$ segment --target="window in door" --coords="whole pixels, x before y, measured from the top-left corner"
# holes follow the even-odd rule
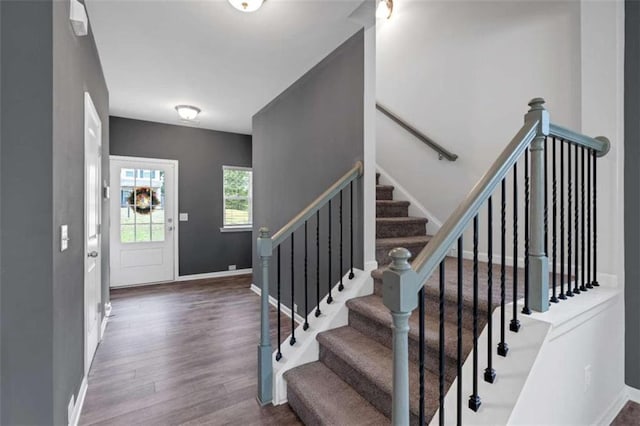
[[[160,242],[165,240],[165,174],[163,170],[123,169],[120,175],[120,239],[122,243],[137,243]]]
[[[223,166],[223,206],[224,212],[223,225],[225,228],[244,227],[252,226],[252,169],[241,167]]]

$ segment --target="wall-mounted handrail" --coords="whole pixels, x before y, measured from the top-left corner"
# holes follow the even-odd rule
[[[458,157],[456,154],[452,153],[434,141],[423,133],[412,126],[395,114],[390,111],[385,107],[378,103],[376,103],[376,108],[394,122],[438,153],[440,158],[444,158],[450,161],[455,161]]]
[[[363,163],[358,160],[350,170],[341,177],[286,224],[271,237],[273,247],[277,246],[285,240],[293,232],[302,225],[310,218],[331,199],[354,180],[363,175]]]

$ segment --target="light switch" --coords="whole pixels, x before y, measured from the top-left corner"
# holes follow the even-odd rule
[[[189,214],[187,213],[179,213],[179,221],[184,222],[188,221],[189,219]]]
[[[68,246],[69,239],[68,232],[68,225],[62,225],[61,228],[60,237],[61,235],[60,248],[61,252],[67,250]]]

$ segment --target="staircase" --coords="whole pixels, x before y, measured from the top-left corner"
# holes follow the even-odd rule
[[[306,425],[324,424],[347,425],[388,424],[391,415],[392,375],[392,320],[388,309],[384,306],[381,295],[383,268],[390,263],[389,250],[396,247],[406,247],[415,255],[429,242],[430,237],[426,233],[427,218],[408,217],[409,202],[393,200],[393,187],[378,184],[376,188],[377,199],[376,256],[381,268],[373,271],[375,294],[352,299],[347,302],[349,310],[349,325],[320,333],[317,337],[320,347],[320,360],[292,369],[286,373],[288,402]],[[426,418],[431,418],[439,406],[439,381],[438,364],[439,342],[438,291],[436,279],[425,286],[425,338],[426,354],[425,358]],[[456,377],[457,331],[457,315],[456,264],[447,261],[447,288],[445,298],[445,369],[444,386],[445,392]],[[418,368],[419,341],[418,332],[418,312],[414,311],[410,320],[410,356],[414,362],[410,362],[411,394],[410,408],[412,424],[417,424],[419,411]],[[465,298],[463,314],[463,359],[472,350],[472,315],[470,298]],[[486,318],[486,302],[480,304],[481,318]],[[483,328],[487,320],[481,320],[478,327]],[[472,284],[465,280],[465,289]],[[465,263],[465,270],[471,266]]]

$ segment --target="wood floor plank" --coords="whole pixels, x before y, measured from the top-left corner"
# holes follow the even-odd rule
[[[80,420],[80,425],[175,425],[186,424],[209,425],[301,425],[300,421],[288,405],[260,407],[256,400],[257,381],[256,348],[258,342],[260,321],[259,315],[260,299],[250,289],[251,275],[218,279],[212,279],[115,290],[111,291],[112,312],[103,341],[98,348],[89,376],[88,390]],[[272,344],[276,345],[277,312],[271,310]],[[282,315],[282,342],[291,331],[290,319]]]

